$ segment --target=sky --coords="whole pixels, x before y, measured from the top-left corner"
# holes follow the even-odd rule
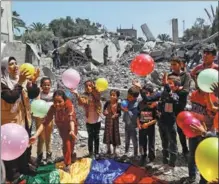
[[[28,26],[34,22],[39,22],[47,24],[53,19],[70,16],[74,19],[78,17],[82,18],[86,18],[93,22],[98,22],[105,26],[110,31],[116,31],[116,27],[127,28],[132,28],[132,26],[137,29],[138,37],[144,37],[140,27],[142,24],[146,23],[155,37],[159,34],[167,34],[172,35],[171,18],[178,18],[179,32],[179,36],[181,37],[183,33],[183,21],[185,21],[185,29],[190,28],[198,17],[204,18],[208,24],[210,23],[204,9],[206,8],[211,11],[210,7],[212,4],[215,9],[218,4],[218,1],[182,1],[178,2],[174,1],[154,1],[156,2],[148,1],[80,1],[35,1],[31,2],[25,1],[12,1],[12,9],[18,12]]]

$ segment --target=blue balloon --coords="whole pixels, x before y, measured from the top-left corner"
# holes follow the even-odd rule
[[[124,108],[128,107],[128,101],[127,100],[123,100],[121,103],[121,106]]]
[[[72,100],[73,98],[73,96],[71,92],[69,91],[71,90],[66,89],[65,91],[65,95],[68,96],[66,97]]]

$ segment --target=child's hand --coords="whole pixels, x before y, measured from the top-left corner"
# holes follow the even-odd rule
[[[78,95],[78,91],[75,89],[70,89],[70,92],[73,94]]]
[[[142,125],[140,124],[138,124],[138,129],[141,130],[142,129]]]
[[[33,135],[35,136],[32,136],[29,140],[29,145],[31,145],[35,143],[37,139],[37,136]]]
[[[32,83],[35,83],[39,77],[40,75],[40,69],[38,68],[34,70],[36,71],[35,72],[32,78]]]
[[[166,71],[163,75],[162,82],[164,85],[167,84],[167,75]]]
[[[127,107],[123,108],[125,107],[121,107],[121,108],[124,112],[128,112],[128,108]]]
[[[74,132],[75,131],[70,131],[69,134],[72,138],[76,140],[77,138],[77,137]]]
[[[118,117],[118,114],[114,114],[112,117],[113,119]]]
[[[133,80],[132,83],[133,85],[139,88],[141,88],[141,85],[139,81],[137,80]]]
[[[109,114],[107,109],[106,110],[105,109],[103,113],[105,116]]]
[[[149,127],[148,123],[144,123],[142,126],[143,129],[147,129]]]

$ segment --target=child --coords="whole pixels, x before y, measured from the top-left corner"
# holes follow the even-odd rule
[[[72,90],[70,91],[74,94],[75,94],[78,100],[79,105],[81,105],[85,110],[86,120],[86,124],[88,135],[88,146],[89,156],[93,158],[94,157],[99,157],[99,134],[101,125],[100,118],[101,111],[100,92],[98,92],[93,81],[89,80],[84,83],[85,87],[85,92],[83,95],[79,95],[76,91]],[[93,153],[93,142],[94,144],[94,156]]]
[[[72,162],[72,154],[74,151],[74,147],[76,138],[77,130],[77,122],[74,107],[71,101],[66,97],[65,93],[61,90],[56,90],[53,96],[53,104],[50,108],[45,118],[42,123],[37,130],[35,134],[35,135],[30,138],[30,144],[33,144],[36,140],[38,136],[39,136],[52,120],[54,115],[54,120],[59,130],[59,132],[63,142],[63,146],[64,162],[66,166],[66,171],[69,171],[70,167],[70,165]]]
[[[103,113],[106,117],[105,124],[104,138],[103,141],[106,145],[107,143],[107,154],[111,154],[110,144],[114,145],[113,146],[113,153],[115,157],[116,155],[116,146],[118,146],[122,143],[120,142],[119,123],[119,118],[121,115],[121,107],[119,102],[118,104],[118,99],[120,95],[120,92],[117,90],[111,90],[110,93],[110,101],[107,101],[104,106]]]
[[[160,101],[158,105],[158,109],[161,113],[160,118],[158,125],[159,125],[159,129],[162,145],[163,160],[163,164],[165,164],[158,170],[163,170],[165,175],[169,175],[173,174],[177,157],[178,152],[176,135],[177,130],[176,123],[176,117],[175,110],[177,107],[178,102],[179,98],[177,94],[175,92],[179,87],[180,81],[181,83],[180,78],[175,76],[170,78],[171,77],[167,78],[167,74],[164,79],[164,91],[162,92]]]
[[[157,117],[156,114],[156,108],[157,107],[153,106],[153,102],[148,102],[143,100],[139,103],[138,108],[138,114],[137,123],[139,130],[139,142],[141,158],[140,162],[141,166],[144,166],[146,160],[147,154],[147,147],[149,147],[149,153],[148,157],[151,162],[155,159],[155,125]],[[153,91],[153,88],[148,88],[146,85],[145,87],[144,85],[143,90],[146,94],[148,96],[152,95]]]
[[[195,151],[198,145],[203,139],[203,137],[209,136],[207,134],[208,131],[212,131],[213,125],[213,121],[215,113],[211,106],[213,105],[210,103],[215,103],[217,100],[215,96],[211,93],[211,94],[206,93],[202,91],[198,88],[198,89],[192,92],[190,99],[192,107],[191,111],[194,116],[201,121],[205,129],[205,131],[203,131],[203,134],[195,137],[191,138],[188,139],[189,145],[189,150],[190,150],[188,162],[189,177],[184,181],[185,184],[188,183],[194,183],[196,180],[196,174],[197,170],[195,162]],[[207,182],[201,175],[200,183],[207,183]],[[199,133],[194,128],[195,133]],[[197,76],[200,75],[198,71]]]
[[[46,150],[46,160],[47,164],[51,164],[52,162],[51,143],[51,136],[53,128],[53,119],[46,127],[45,129],[39,136],[37,144],[37,164],[39,165],[44,164],[43,161],[43,146],[45,142]],[[42,90],[38,98],[47,102],[48,102],[48,105],[52,103],[53,99],[52,98],[53,94],[54,93],[50,92],[51,86],[51,79],[48,77],[43,77],[40,82],[40,86]],[[36,125],[36,129],[38,129],[42,123],[43,119],[41,118],[33,117],[33,118],[35,121]]]
[[[123,112],[124,110],[123,120],[125,123],[125,155],[128,155],[130,143],[130,139],[131,139],[134,147],[134,157],[136,158],[138,154],[137,132],[136,127],[137,129],[137,119],[138,111],[137,106],[138,108],[138,103],[137,99],[139,95],[139,89],[136,87],[131,87],[128,91],[127,99],[128,101],[128,107],[124,108],[122,107]]]

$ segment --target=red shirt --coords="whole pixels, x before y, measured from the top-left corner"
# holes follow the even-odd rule
[[[73,104],[72,103],[70,100],[66,100],[65,104],[65,108],[64,108],[60,110],[56,110],[53,104],[52,106],[51,106],[45,118],[44,119],[43,124],[46,125],[50,123],[54,116],[55,122],[56,124],[59,129],[65,127],[70,130],[70,121],[74,121],[75,125],[76,126],[77,126],[76,115]]]
[[[208,97],[208,93],[201,92],[198,90],[194,90],[191,95],[190,100],[192,104],[192,108],[191,111],[195,117],[201,121],[205,122],[208,129],[209,129],[213,126],[211,118],[209,115],[210,112],[211,114],[210,105],[207,99]],[[210,97],[213,103],[215,103],[217,102],[217,98],[215,97],[213,93],[212,94],[211,92]]]
[[[204,64],[200,64],[195,67],[190,73],[191,76],[194,77],[198,74],[197,73],[201,72],[202,70],[210,68],[214,69],[219,70],[219,66],[217,64],[213,63],[212,64],[211,66],[205,66]]]

